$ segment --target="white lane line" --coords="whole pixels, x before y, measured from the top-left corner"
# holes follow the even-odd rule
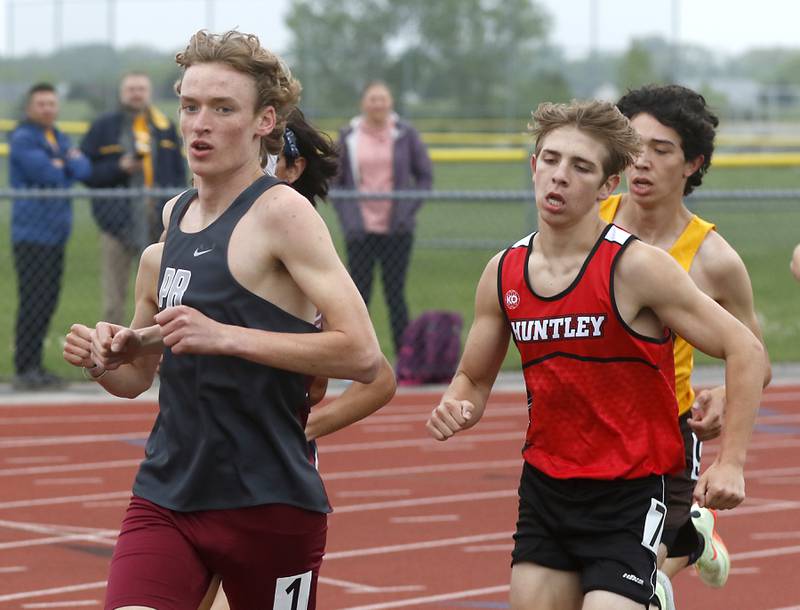
[[[68,477],[64,478],[60,478],[34,479],[33,484],[37,486],[80,485],[94,485],[101,484],[105,481],[103,477]]]
[[[500,540],[512,540],[513,531],[467,536],[394,545],[390,545],[326,553],[325,557],[326,561],[351,558],[421,550],[486,542]]]
[[[800,509],[800,502],[788,501],[777,501],[772,504],[766,504],[754,506],[742,506],[730,511],[725,511],[723,514],[725,519],[741,516],[756,514],[775,512],[788,511]]]
[[[129,504],[129,500],[125,499],[120,500],[104,501],[84,502],[82,507],[89,508],[106,508],[127,507]]]
[[[67,608],[93,606],[100,605],[99,600],[71,600],[73,601],[57,602],[50,602],[28,603],[21,604],[23,608],[37,609],[40,608]]]
[[[466,553],[500,552],[502,552],[510,554],[514,547],[513,543],[508,543],[506,544],[482,545],[473,545],[464,547],[462,551]]]
[[[7,457],[4,461],[10,464],[50,464],[56,462],[66,462],[69,458],[66,456],[20,456],[18,457]]]
[[[488,587],[429,596],[382,603],[373,604],[362,606],[349,607],[342,610],[383,610],[391,608],[398,608],[453,600],[508,592],[511,585],[499,585],[501,586]]]
[[[487,492],[481,492],[417,498],[406,500],[396,500],[389,502],[380,502],[341,506],[334,508],[334,515],[339,514],[346,513],[420,506],[456,502],[466,502],[496,499],[512,497],[517,497],[518,493],[516,489],[509,490],[499,490]]]
[[[731,559],[734,560],[741,561],[751,559],[757,559],[775,557],[787,555],[800,554],[800,545],[784,547],[776,547],[754,551],[743,552],[731,554]]]
[[[74,424],[97,423],[110,423],[140,421],[153,421],[156,416],[156,412],[145,414],[118,414],[96,415],[73,415],[41,416],[11,417],[0,417],[0,425],[27,425]]]
[[[747,506],[754,505],[770,505],[781,502],[785,501],[781,499],[755,498],[747,496],[745,501]]]
[[[397,497],[404,496],[406,497],[411,495],[411,489],[394,489],[376,490],[347,490],[336,492],[336,495],[345,498],[374,497]]]
[[[401,524],[435,523],[446,522],[455,522],[460,520],[460,516],[456,514],[445,514],[443,515],[429,515],[411,516],[393,517],[388,520],[392,523]]]
[[[67,525],[63,525],[5,520],[0,520],[0,528],[37,533],[50,534],[57,533],[61,534],[66,533],[87,533],[101,535],[116,535],[118,530]]]
[[[0,509],[6,509],[23,508],[37,506],[50,506],[60,504],[74,503],[99,500],[107,500],[127,498],[131,498],[131,490],[83,495],[42,498],[0,502]]]
[[[349,593],[376,593],[399,592],[412,592],[424,590],[427,587],[420,585],[375,586],[363,584],[320,576],[317,580],[321,583],[347,589]]]
[[[19,548],[28,548],[36,546],[41,546],[66,543],[67,542],[90,542],[112,547],[116,544],[116,540],[95,535],[79,534],[66,535],[24,540],[20,540],[12,542],[0,543],[0,550],[5,550]]]
[[[113,546],[119,531],[105,529],[23,522],[0,520],[0,527],[7,529],[43,534],[56,534],[48,537],[0,543],[0,550],[5,550],[17,548],[25,548],[78,541],[97,543],[109,546]]]
[[[14,593],[12,594],[0,595],[0,602],[12,601],[65,593],[104,588],[106,585],[106,581],[97,581],[92,583],[87,583],[47,589],[43,589]]]
[[[730,568],[730,574],[744,575],[753,574],[757,574],[761,573],[761,568],[752,566],[754,567],[734,567]]]
[[[119,468],[133,468],[137,466],[141,463],[142,459],[128,459],[124,460],[114,460],[103,462],[96,462],[72,464],[68,464],[53,466],[37,466],[0,469],[0,477],[13,476],[28,476],[40,474],[48,474],[74,472],[93,470],[101,470]]]
[[[0,440],[0,449],[5,448],[34,447],[56,445],[56,446],[74,444],[96,443],[137,440],[141,440],[145,439],[149,436],[149,432],[130,432],[132,433],[118,434],[76,435],[69,435],[42,437],[14,437]]]
[[[800,610],[800,605],[796,605],[794,606],[786,607],[771,609],[774,610]]]
[[[750,535],[751,539],[758,540],[783,540],[789,538],[800,538],[800,532],[796,531],[792,532],[769,532],[751,533]]]
[[[27,566],[0,566],[0,574],[20,573],[28,570]]]
[[[513,468],[521,471],[523,462],[520,458],[506,460],[468,462],[449,464],[440,464],[366,470],[322,473],[322,477],[325,482],[337,480],[399,476],[475,470],[487,470],[506,468]]]
[[[399,449],[411,447],[433,447],[439,445],[461,446],[472,443],[484,443],[517,440],[521,443],[524,439],[524,431],[489,434],[469,434],[452,438],[445,443],[441,443],[429,437],[421,436],[417,438],[378,442],[362,442],[327,445],[320,443],[319,448],[320,454],[362,451],[371,451],[383,449]]]

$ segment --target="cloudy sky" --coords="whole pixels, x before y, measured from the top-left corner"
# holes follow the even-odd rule
[[[172,51],[185,43],[192,32],[202,27],[220,30],[234,27],[259,34],[266,45],[277,51],[285,50],[289,37],[282,20],[292,0],[113,0],[0,0],[0,52],[18,54],[35,50],[52,50],[59,36],[64,43],[108,40],[110,31],[122,46],[141,43]],[[616,50],[625,48],[632,37],[659,33],[670,40],[676,32],[679,40],[705,44],[720,51],[735,53],[754,46],[800,47],[800,36],[797,25],[800,14],[800,3],[783,0],[706,0],[538,0],[554,16],[550,39],[563,47],[570,57],[579,57],[589,52],[593,35],[598,48]],[[63,24],[61,28],[55,27],[58,4],[62,6]],[[592,4],[597,7],[595,28],[590,17]],[[114,19],[109,19],[108,5],[115,6]]]

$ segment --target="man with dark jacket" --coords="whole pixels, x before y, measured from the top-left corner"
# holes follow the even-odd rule
[[[120,110],[99,117],[91,126],[80,147],[92,162],[92,174],[85,182],[91,188],[127,187],[132,188],[184,187],[186,180],[186,171],[179,138],[174,125],[167,117],[151,104],[151,82],[147,75],[133,71],[123,77],[120,87]],[[126,199],[97,198],[92,201],[93,214],[102,234],[103,284],[103,320],[119,324],[126,323],[126,300],[132,262],[146,245],[157,240],[162,230],[161,213],[165,199],[142,197]]]
[[[71,199],[64,197],[42,198],[16,198],[13,202],[11,231],[19,300],[16,320],[14,361],[15,367],[14,388],[23,390],[43,389],[61,385],[62,380],[43,368],[43,345],[50,322],[58,301],[63,273],[65,246],[72,228],[72,214]],[[57,94],[52,84],[40,83],[29,89],[24,119],[10,135],[10,185],[16,189],[67,189],[77,180],[84,180],[90,173],[90,163],[71,143],[69,137],[54,127],[59,111]]]
[[[385,193],[397,190],[430,190],[432,186],[432,165],[426,148],[417,131],[393,112],[393,98],[385,82],[373,81],[365,87],[361,101],[361,112],[339,135],[340,171],[336,183],[339,188],[374,193]],[[348,261],[351,275],[366,303],[370,300],[374,267],[380,263],[385,297],[388,306],[395,350],[399,351],[403,333],[408,323],[408,310],[405,297],[405,283],[411,255],[416,214],[422,203],[422,199],[343,199],[333,201],[346,239]]]

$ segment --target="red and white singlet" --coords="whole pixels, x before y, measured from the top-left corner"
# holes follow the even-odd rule
[[[498,294],[520,354],[528,397],[529,421],[523,459],[552,478],[630,479],[676,472],[684,467],[683,445],[678,426],[674,378],[673,344],[670,330],[665,328],[663,338],[646,337],[633,331],[620,316],[614,299],[613,278],[616,261],[635,238],[615,225],[607,225],[572,284],[561,293],[548,298],[537,295],[527,274],[534,233],[505,250],[498,268]]]

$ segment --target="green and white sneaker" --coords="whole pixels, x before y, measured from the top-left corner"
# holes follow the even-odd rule
[[[675,610],[674,597],[673,591],[670,579],[661,570],[657,570],[657,579],[655,589],[655,593],[659,606],[663,610]]]
[[[727,548],[715,529],[716,521],[716,511],[711,510],[693,505],[691,512],[692,521],[698,533],[703,537],[705,544],[704,551],[695,564],[697,574],[704,583],[715,588],[722,587],[727,581],[730,570],[730,558]]]

